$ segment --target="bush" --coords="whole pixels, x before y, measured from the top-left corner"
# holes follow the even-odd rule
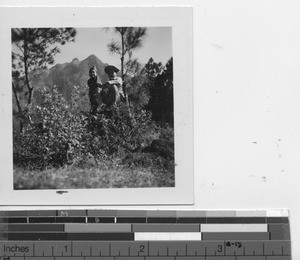
[[[118,155],[123,151],[125,154],[136,151],[148,145],[158,137],[156,125],[151,120],[151,115],[146,111],[136,108],[130,108],[124,103],[112,108],[101,111],[95,115],[80,111],[79,105],[80,94],[79,89],[75,87],[69,103],[64,99],[55,86],[50,90],[42,90],[41,95],[42,101],[41,105],[30,109],[29,113],[33,122],[24,127],[22,133],[14,133],[14,165],[34,169],[43,169],[49,167],[58,167],[76,161],[79,166],[80,161],[92,156],[97,160],[107,160],[114,155]]]
[[[89,117],[88,130],[91,134],[92,140],[90,140],[90,144],[93,149],[96,143],[100,144],[99,149],[105,150],[106,153],[111,155],[120,151],[121,148],[128,152],[132,152],[137,150],[144,146],[148,145],[155,137],[157,134],[155,125],[151,120],[151,115],[144,110],[130,109],[126,104],[123,103],[108,110],[104,110],[102,113]]]
[[[41,106],[37,106],[29,112],[34,121],[25,127],[22,132],[14,135],[14,164],[18,165],[29,166],[32,168],[44,168],[50,165],[53,166],[61,166],[65,164],[73,157],[78,157],[87,151],[86,150],[82,141],[86,131],[84,116],[80,114],[76,114],[71,110],[76,110],[76,106],[71,109],[70,104],[66,102],[62,95],[58,92],[56,86],[51,90],[43,90],[41,93],[43,100]]]

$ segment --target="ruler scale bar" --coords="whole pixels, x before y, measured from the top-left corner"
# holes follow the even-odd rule
[[[291,260],[291,252],[290,229],[287,211],[244,211],[240,212],[230,211],[219,211],[131,210],[82,210],[4,211],[0,211],[0,260],[59,260],[75,259],[86,260],[133,260],[246,260]]]
[[[256,241],[246,241],[242,242],[228,241],[193,241],[189,242],[185,241],[120,241],[113,242],[91,241],[74,241],[72,247],[70,241],[37,241],[31,242],[15,241],[13,242],[0,242],[0,254],[7,256],[11,255],[22,256],[53,256],[70,255],[77,256],[90,256],[92,251],[92,256],[154,256],[158,255],[163,256],[189,256],[220,255],[226,255],[230,256],[234,255],[241,256],[263,255],[267,256],[286,256],[290,255],[290,241],[278,241],[274,244],[269,241],[262,241],[266,246],[266,250],[263,254],[261,243]],[[242,249],[247,248],[245,251]]]
[[[220,256],[209,256],[205,257],[100,257],[49,257],[45,257],[41,258],[37,257],[11,257],[8,259],[13,260],[40,260],[38,259],[47,260],[290,260],[291,258],[286,256],[282,257],[272,256],[250,256],[252,257],[239,256],[233,257],[235,256],[227,257],[229,256],[224,257]]]
[[[232,224],[237,223],[283,223],[287,224],[289,219],[285,217],[271,218],[273,217],[265,218],[247,218],[249,217],[241,218],[242,217],[234,218],[214,218],[216,217],[208,218],[210,217],[205,218],[201,217],[183,218],[146,218],[141,217],[139,218],[109,217],[99,215],[94,217],[87,217],[88,221],[94,222],[95,218],[100,222],[103,221],[111,221],[115,219],[117,223],[204,223],[221,223],[223,224],[228,223]],[[86,223],[86,216],[80,217],[18,217],[4,217],[0,216],[0,223],[27,223],[27,219],[31,223],[39,222],[52,223]]]

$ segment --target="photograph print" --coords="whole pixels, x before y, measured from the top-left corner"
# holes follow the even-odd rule
[[[172,32],[172,26],[163,27],[127,27],[79,28],[73,27],[29,28],[11,28],[12,107],[13,163],[13,190],[131,188],[175,187],[174,115]]]

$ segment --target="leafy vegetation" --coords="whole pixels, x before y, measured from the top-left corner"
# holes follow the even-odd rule
[[[143,69],[136,67],[134,75],[126,76],[128,102],[119,104],[111,108],[101,107],[96,114],[90,114],[86,87],[82,85],[63,84],[53,85],[49,82],[38,86],[34,80],[29,83],[33,91],[31,101],[27,103],[29,91],[24,91],[27,85],[26,72],[20,70],[25,61],[17,67],[13,65],[13,70],[22,72],[14,74],[14,83],[18,82],[14,91],[14,126],[20,124],[19,128],[14,127],[13,139],[14,163],[14,189],[95,188],[146,187],[170,187],[175,186],[173,111],[173,70],[172,57],[165,66],[156,62],[151,58]],[[72,29],[53,32],[54,42],[62,42],[72,41],[75,34]],[[53,53],[49,55],[49,60],[42,58],[41,64],[33,63],[30,69],[36,74],[50,74],[40,69],[40,65],[51,62],[51,56],[56,52],[53,48]],[[132,28],[124,31],[124,40],[128,35],[132,38]],[[141,46],[142,35],[137,43]],[[144,35],[146,31],[136,30]],[[80,61],[74,60],[74,67]],[[127,51],[133,52],[134,48]],[[61,35],[64,31],[67,35]],[[123,52],[120,46],[121,56]],[[14,41],[18,40],[15,35]]]

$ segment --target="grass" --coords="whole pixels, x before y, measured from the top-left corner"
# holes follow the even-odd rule
[[[151,166],[149,167],[142,167],[134,165],[119,164],[115,161],[109,163],[105,163],[98,165],[90,165],[85,168],[80,167],[76,165],[71,165],[59,168],[53,168],[42,170],[32,170],[15,167],[14,171],[14,189],[20,190],[29,189],[72,189],[105,188],[131,188],[154,187],[175,187],[174,171],[163,167],[161,168]]]

